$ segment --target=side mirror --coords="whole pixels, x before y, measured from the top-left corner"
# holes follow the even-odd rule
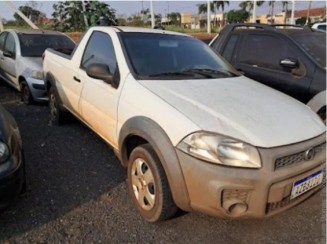
[[[297,68],[299,67],[299,63],[298,60],[291,58],[284,58],[286,59],[282,59],[280,62],[280,64],[282,67],[292,69]]]
[[[89,65],[86,70],[87,75],[92,78],[102,80],[107,83],[110,84],[114,83],[113,82],[113,76],[110,72],[110,70],[108,66],[104,64],[96,63]]]
[[[12,58],[14,56],[12,52],[8,51],[4,51],[3,54],[6,58],[7,57]]]

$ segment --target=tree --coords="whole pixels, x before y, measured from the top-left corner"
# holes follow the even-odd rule
[[[243,23],[248,19],[250,14],[245,10],[241,9],[239,10],[232,10],[227,13],[227,22],[230,23]]]
[[[85,31],[86,27],[83,14],[82,1],[64,1],[53,5],[54,11],[52,17],[55,19],[53,27],[57,30],[62,31]],[[99,20],[101,20],[101,23],[105,23],[109,25],[115,25],[117,22],[115,13],[117,12],[107,4],[103,2],[95,1],[85,1],[85,6],[86,10],[85,13],[89,26],[96,25]]]
[[[241,9],[246,10],[249,12],[251,12],[252,11],[254,6],[253,1],[244,1],[240,3],[239,6]],[[256,1],[256,5],[259,7],[263,5],[264,1]]]
[[[224,26],[224,12],[225,4],[228,5],[229,5],[229,1],[213,1],[214,5],[219,12],[220,7],[222,10],[222,14],[223,16],[222,23],[223,21],[222,26]]]
[[[289,13],[288,8],[288,1],[281,1],[282,5],[283,11],[285,14],[284,20],[284,24],[286,24],[286,20],[288,16]]]
[[[271,6],[271,14],[270,23],[273,24],[274,22],[274,12],[275,0],[271,0],[270,2],[269,0],[269,6]]]
[[[33,8],[33,7],[26,5],[22,6],[21,5],[18,9],[29,19],[33,22],[37,24],[41,22],[41,18],[46,16],[45,15],[45,14],[36,9]],[[16,13],[15,12],[14,17],[16,21],[16,24],[21,25],[25,25],[25,21]]]
[[[172,25],[179,26],[181,25],[181,14],[177,12],[171,12],[173,13],[169,13],[167,16],[169,20],[169,21]]]
[[[206,3],[204,4],[199,4],[197,5],[198,9],[198,13],[200,14],[205,13],[207,13],[207,5]],[[213,12],[214,12],[214,4],[212,3],[210,3],[210,11]]]

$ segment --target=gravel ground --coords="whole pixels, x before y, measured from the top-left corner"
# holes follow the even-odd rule
[[[69,123],[60,127],[54,126],[49,123],[48,109],[45,105],[24,106],[20,101],[17,93],[0,81],[0,102],[15,116],[21,131],[26,157],[28,185],[28,191],[12,208],[0,215],[0,243],[172,243],[308,243],[326,243],[325,234],[325,188],[303,203],[279,215],[263,220],[244,220],[232,221],[207,216],[197,213],[184,213],[171,220],[156,224],[147,224],[138,214],[131,202],[126,185],[126,171],[120,165],[109,146],[100,139],[90,130],[74,119]]]

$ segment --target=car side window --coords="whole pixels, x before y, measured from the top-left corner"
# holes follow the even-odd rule
[[[7,37],[5,42],[4,49],[5,52],[9,52],[13,54],[13,56],[11,57],[15,58],[16,52],[16,46],[14,37],[10,32]]]
[[[91,36],[84,52],[84,53],[80,67],[85,70],[88,66],[95,63],[106,64],[109,68],[111,74],[114,74],[117,68],[117,61],[112,41],[109,35],[105,33],[97,31],[95,31]]]
[[[0,50],[3,51],[6,37],[7,36],[7,32],[2,32],[0,35]]]
[[[326,25],[320,25],[319,24],[318,29],[326,31]]]
[[[275,36],[267,35],[250,34],[244,36],[243,44],[241,50],[239,54],[239,63],[250,65],[254,67],[259,67],[264,68],[281,71],[285,71],[281,65],[280,67],[280,60],[287,58],[297,58],[296,54],[288,43],[284,40]]]
[[[227,42],[226,47],[225,45],[224,49],[222,53],[222,56],[229,62],[231,62],[234,54],[236,45],[239,38],[238,35],[232,35]]]

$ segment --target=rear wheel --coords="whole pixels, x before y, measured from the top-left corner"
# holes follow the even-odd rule
[[[26,81],[22,81],[24,82],[21,82],[20,87],[21,85],[21,99],[24,104],[28,105],[33,103],[34,101],[28,85]]]
[[[55,90],[53,87],[50,87],[49,94],[49,100],[50,116],[50,120],[54,123],[58,125],[64,124],[65,118],[67,116],[65,111],[63,111],[60,109],[59,100]]]
[[[177,212],[177,208],[173,200],[172,196],[166,175],[158,157],[153,149],[148,143],[137,147],[132,151],[129,161],[128,170],[128,185],[131,197],[132,197],[133,201],[143,218],[149,222],[155,222],[168,219],[174,216]]]

